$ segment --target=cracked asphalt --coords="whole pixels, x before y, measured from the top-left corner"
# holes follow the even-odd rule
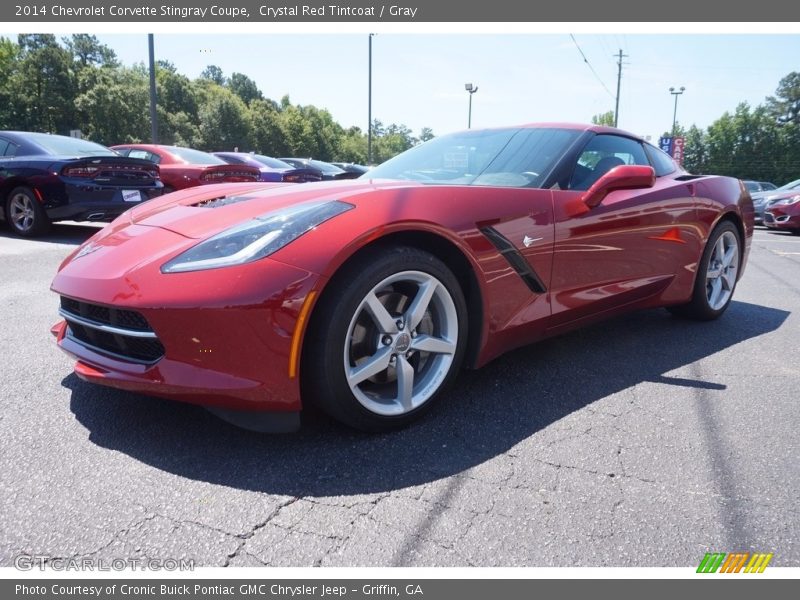
[[[192,559],[202,566],[696,566],[706,551],[774,551],[773,566],[800,566],[799,368],[800,238],[757,229],[749,264],[726,316],[714,323],[685,322],[661,310],[640,312],[512,352],[479,371],[463,373],[456,387],[422,423],[388,435],[366,435],[349,430],[316,413],[306,413],[300,433],[272,437],[237,430],[195,407],[92,386],[71,375],[71,361],[57,350],[48,329],[57,319],[57,297],[47,289],[60,259],[93,232],[92,226],[59,225],[42,241],[19,240],[0,230],[0,340],[3,368],[0,398],[0,566],[10,566],[19,554],[71,557]]]

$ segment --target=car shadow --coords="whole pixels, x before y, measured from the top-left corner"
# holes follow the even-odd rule
[[[71,374],[61,383],[71,390],[71,411],[90,432],[90,441],[165,471],[188,478],[242,489],[297,496],[329,496],[381,492],[422,484],[459,473],[499,455],[567,415],[605,397],[645,381],[718,390],[726,389],[723,382],[696,381],[666,374],[749,339],[778,329],[788,316],[787,311],[734,301],[721,321],[695,322],[672,317],[664,310],[643,311],[513,351],[477,371],[463,371],[456,385],[428,416],[407,429],[386,434],[364,434],[350,430],[311,410],[304,412],[302,429],[295,434],[273,435],[251,433],[223,423],[199,407],[157,399],[88,384]]]
[[[84,223],[77,223],[70,222],[66,223],[53,223],[50,230],[46,235],[29,238],[22,237],[12,232],[7,224],[0,225],[0,238],[5,238],[27,242],[39,242],[43,243],[80,245],[100,230],[106,224]]]

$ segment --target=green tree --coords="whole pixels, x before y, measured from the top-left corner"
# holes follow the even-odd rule
[[[248,109],[250,125],[250,147],[260,153],[272,156],[284,156],[289,153],[281,125],[281,116],[276,103],[262,99],[257,99],[250,102]]]
[[[18,68],[19,54],[19,46],[8,38],[0,37],[0,129],[13,129],[18,128],[14,107],[14,100],[15,96],[12,86],[12,77],[14,73]]]
[[[93,78],[92,85],[77,97],[75,103],[76,107],[87,119],[81,123],[80,128],[88,138],[101,144],[110,145],[121,143],[140,142],[149,138],[150,132],[149,107],[149,84],[146,74],[140,69],[119,67],[114,69],[98,69],[84,74]]]
[[[99,42],[97,36],[86,34],[73,34],[70,38],[65,37],[62,41],[65,45],[67,50],[71,52],[80,67],[84,67],[88,65],[101,65],[111,67],[116,67],[120,66],[115,53],[110,47]]]
[[[228,82],[228,87],[231,91],[242,99],[248,105],[253,101],[263,99],[263,95],[255,82],[247,76],[241,73],[235,72],[231,76]]]
[[[594,125],[609,126],[614,126],[614,110],[609,110],[609,111],[592,116],[591,121]]]
[[[420,132],[419,138],[419,142],[425,142],[430,140],[434,138],[435,136],[432,129],[428,127],[423,127]]]
[[[684,155],[684,160],[683,167],[688,171],[692,173],[699,174],[708,173],[707,162],[706,136],[705,132],[693,124],[685,134]]]
[[[227,83],[221,68],[215,65],[208,65],[201,74],[201,79],[205,79],[215,83],[220,86],[223,86]]]
[[[9,82],[11,90],[11,108],[17,128],[26,130],[65,133],[76,126],[75,99],[77,92],[77,84],[72,55],[69,51],[59,46],[54,36],[49,34],[19,35],[18,44],[20,49],[18,62]]]
[[[241,99],[226,88],[213,84],[205,88],[204,98],[198,110],[200,143],[202,148],[210,151],[221,150],[232,150],[237,147],[242,151],[249,150],[250,129],[251,125],[248,116],[247,107]]]
[[[774,95],[767,98],[767,108],[771,116],[777,121],[782,124],[789,124],[800,125],[800,72],[793,72],[782,78]]]

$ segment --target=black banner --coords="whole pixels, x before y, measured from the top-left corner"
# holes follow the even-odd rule
[[[376,600],[399,599],[440,600],[485,600],[490,597],[506,600],[527,600],[552,594],[558,597],[595,597],[610,593],[624,597],[673,598],[696,592],[700,588],[712,592],[710,578],[714,577],[713,594],[731,593],[735,598],[741,595],[770,594],[775,598],[784,593],[788,596],[792,580],[727,578],[707,575],[691,579],[678,579],[657,581],[640,579],[618,580],[573,579],[569,580],[515,579],[482,580],[460,579],[433,580],[429,579],[306,579],[284,580],[246,579],[221,579],[188,581],[170,580],[82,580],[0,581],[0,596],[17,600],[87,600],[92,598],[103,600],[129,600],[133,598],[151,598],[155,600]]]
[[[111,22],[228,22],[235,23],[258,22],[306,22],[311,23],[342,22],[591,22],[788,22],[800,20],[800,4],[793,4],[780,0],[763,0],[757,4],[683,0],[656,3],[637,0],[615,0],[608,2],[581,0],[564,3],[499,0],[486,1],[468,0],[399,0],[395,3],[380,3],[368,0],[348,0],[342,3],[314,0],[296,3],[289,0],[239,0],[229,3],[210,0],[139,0],[132,2],[128,0],[50,0],[2,4],[0,8],[0,20],[13,23],[82,22],[90,23]]]

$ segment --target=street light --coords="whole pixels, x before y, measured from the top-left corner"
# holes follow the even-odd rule
[[[672,131],[673,137],[676,133],[676,122],[678,96],[683,94],[686,88],[682,86],[677,90],[673,87],[668,88],[670,92],[674,97],[674,107],[673,120]]]
[[[372,39],[376,34],[371,32],[368,37],[368,57],[369,55],[368,63],[368,149],[367,164],[372,165]]]
[[[478,86],[475,86],[471,83],[465,83],[465,89],[469,94],[469,102],[468,125],[468,129],[471,128],[471,117],[472,99],[472,95],[478,91]]]

